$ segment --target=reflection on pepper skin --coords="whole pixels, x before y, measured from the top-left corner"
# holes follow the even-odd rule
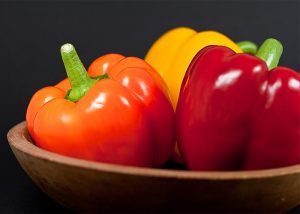
[[[288,81],[288,85],[291,90],[296,90],[296,91],[300,89],[300,81],[294,78],[290,78]]]
[[[272,104],[276,95],[277,91],[282,87],[282,83],[280,79],[276,81],[272,84],[269,84],[267,88],[267,93],[266,108],[269,108]]]
[[[219,76],[215,83],[215,89],[225,89],[236,82],[240,76],[241,76],[242,72],[241,70],[231,70]]]

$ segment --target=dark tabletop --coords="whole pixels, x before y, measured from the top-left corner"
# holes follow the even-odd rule
[[[249,39],[259,44],[267,37],[273,37],[278,39],[284,44],[284,52],[280,64],[300,71],[300,65],[299,59],[300,53],[300,1],[271,1],[267,0],[261,1],[174,1],[163,0],[159,1],[57,1],[50,2],[24,1],[0,1],[0,62],[1,82],[0,86],[1,98],[0,122],[1,126],[0,161],[0,213],[67,212],[69,211],[52,200],[38,189],[24,172],[14,157],[7,143],[6,134],[10,127],[24,120],[26,108],[30,98],[35,91],[47,85],[53,85],[65,77],[64,68],[59,55],[59,48],[63,43],[70,42],[75,45],[85,65],[89,64],[94,58],[109,52],[120,53],[129,56],[136,56],[143,57],[153,41],[166,31],[174,27],[183,26],[191,27],[199,31],[208,30],[215,30],[220,31],[236,41]],[[300,208],[295,208],[292,212],[300,212]]]

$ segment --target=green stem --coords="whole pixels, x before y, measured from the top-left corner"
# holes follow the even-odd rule
[[[76,102],[80,100],[90,88],[94,85],[97,80],[95,80],[89,77],[86,70],[77,54],[75,49],[73,45],[71,44],[64,44],[61,48],[61,54],[62,58],[71,87],[71,88],[65,98],[71,101]]]
[[[270,70],[276,67],[277,67],[278,64],[283,51],[283,47],[281,43],[277,40],[272,38],[268,38],[270,39],[265,40],[257,52],[256,56],[261,59],[265,61],[269,69]]]
[[[242,42],[238,42],[237,44],[244,53],[246,53],[250,54],[255,55],[257,51],[257,45],[254,43],[250,41],[240,41]]]

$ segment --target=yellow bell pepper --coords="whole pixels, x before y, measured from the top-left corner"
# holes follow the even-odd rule
[[[179,95],[182,80],[187,69],[191,61],[198,51],[205,47],[209,45],[220,45],[229,47],[237,53],[241,53],[242,51],[237,44],[224,35],[218,32],[214,31],[209,31],[197,32],[190,28],[184,27],[180,27],[171,30],[162,35],[152,46],[146,55],[145,60],[157,70],[161,75],[169,88],[171,97],[172,104],[174,109],[176,109],[177,102]]]

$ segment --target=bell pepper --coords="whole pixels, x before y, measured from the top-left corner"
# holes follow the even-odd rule
[[[300,105],[300,74],[290,68],[282,67],[276,67],[282,52],[282,44],[275,39],[268,39],[262,44],[255,57],[248,54],[237,54],[229,48],[220,46],[209,46],[199,51],[192,61],[185,75],[181,88],[176,114],[176,121],[177,137],[179,148],[189,169],[196,170],[246,170],[276,168],[300,163],[300,119],[299,115]]]
[[[43,88],[36,92],[29,103],[26,116],[28,130],[36,145],[47,150],[68,156],[89,160],[128,165],[154,167],[160,166],[169,159],[175,140],[175,115],[163,81],[157,72],[143,60],[135,57],[127,57],[117,54],[109,54],[96,59],[89,68],[87,73],[74,48],[71,44],[64,44],[61,49],[62,58],[65,66],[68,78],[55,85]]]
[[[180,88],[184,75],[191,61],[198,51],[209,45],[221,45],[229,47],[237,53],[241,53],[243,51],[239,46],[224,35],[215,31],[209,31],[197,32],[190,28],[184,27],[180,27],[171,30],[162,35],[151,47],[146,55],[145,60],[159,72],[165,81],[170,91],[173,108],[176,109]],[[240,42],[240,46],[247,51],[252,53],[256,51],[256,45],[248,41]]]
[[[146,55],[145,60],[157,70],[164,79],[170,91],[171,99],[174,109],[176,109],[181,83],[189,64],[198,51],[209,45],[221,45],[226,46],[232,49],[237,53],[246,52],[246,53],[255,54],[257,50],[257,45],[250,41],[243,41],[236,44],[223,34],[215,31],[209,31],[197,32],[191,28],[183,27],[178,27],[167,32],[160,37],[151,47]],[[172,157],[175,162],[182,164],[184,163],[176,144]]]

